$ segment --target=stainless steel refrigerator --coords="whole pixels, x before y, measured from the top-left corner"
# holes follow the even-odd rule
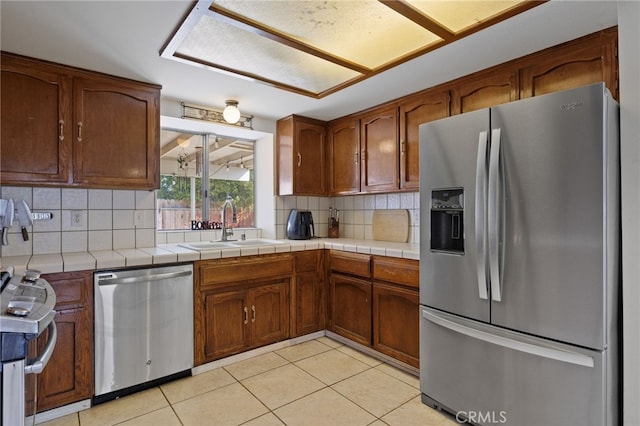
[[[613,425],[618,421],[618,391],[620,380],[618,339],[620,251],[618,106],[602,83],[521,100],[420,125],[420,233],[420,383],[423,403],[452,412],[458,419],[477,424],[550,425]]]

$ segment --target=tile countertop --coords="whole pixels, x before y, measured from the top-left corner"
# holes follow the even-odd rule
[[[23,274],[26,269],[35,269],[45,273],[52,273],[88,270],[101,270],[105,269],[182,262],[189,262],[200,260],[285,252],[319,249],[329,249],[367,254],[404,258],[419,260],[419,245],[415,244],[367,240],[318,238],[310,240],[278,240],[282,243],[255,247],[228,248],[200,251],[200,252],[181,247],[176,244],[164,244],[154,247],[134,249],[125,249],[85,252],[34,255],[30,256],[16,256],[0,258],[0,267],[12,265],[15,269],[15,273]]]

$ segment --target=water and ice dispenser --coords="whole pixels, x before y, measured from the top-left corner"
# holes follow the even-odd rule
[[[431,218],[431,251],[437,251],[449,252],[457,254],[464,254],[464,192],[462,188],[450,188],[446,189],[433,190],[431,197],[431,208],[430,212]]]

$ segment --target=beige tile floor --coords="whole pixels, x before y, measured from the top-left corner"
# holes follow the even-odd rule
[[[321,337],[176,381],[112,401],[44,423],[48,426],[138,425],[151,426],[176,425],[194,426],[217,425],[297,425],[322,426],[357,425],[390,426],[433,425],[453,426],[457,424],[453,418],[421,404],[418,378],[326,337]]]

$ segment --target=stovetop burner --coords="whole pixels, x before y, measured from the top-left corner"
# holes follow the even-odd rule
[[[24,276],[16,275],[7,279],[7,274],[2,274],[3,287],[0,293],[0,333],[11,333],[40,334],[48,325],[55,315],[54,307],[56,302],[56,297],[53,289],[47,281],[40,278],[37,271],[29,270]]]

